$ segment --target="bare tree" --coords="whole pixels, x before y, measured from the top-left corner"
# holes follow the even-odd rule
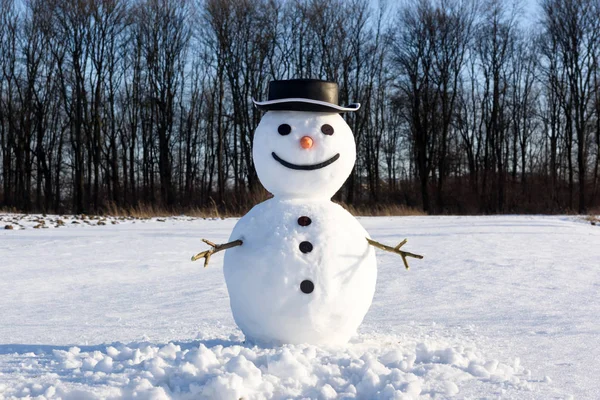
[[[338,81],[341,103],[362,102],[360,111],[344,115],[356,138],[357,163],[348,180],[333,199],[355,205],[404,204],[431,212],[528,212],[582,210],[600,205],[600,86],[598,62],[598,1],[543,0],[541,32],[522,28],[520,8],[499,0],[409,0],[402,2],[396,15],[384,3],[377,9],[367,0],[101,0],[0,0],[0,206],[25,210],[88,212],[155,206],[171,210],[193,207],[213,207],[236,212],[243,211],[263,195],[252,161],[253,132],[262,115],[250,99],[264,98],[270,79],[313,78]]]
[[[191,32],[189,24],[186,20],[189,4],[184,0],[147,0],[137,4],[137,23],[140,27],[145,64],[149,85],[148,100],[151,104],[150,119],[151,125],[155,126],[158,139],[159,169],[161,196],[164,205],[171,207],[175,205],[176,200],[172,174],[172,143],[171,139],[173,134],[175,113],[174,105],[181,78],[180,70],[184,65]]]
[[[576,133],[579,194],[578,208],[581,213],[586,210],[586,198],[585,194],[588,145],[591,118],[594,110],[592,106],[594,85],[593,79],[595,70],[599,67],[596,63],[599,45],[600,11],[598,2],[593,0],[576,1],[572,0],[565,1],[546,0],[542,2],[545,39],[556,43],[556,49],[561,56],[560,67],[565,75],[564,109],[567,134],[573,131]],[[569,151],[571,146],[569,142]]]

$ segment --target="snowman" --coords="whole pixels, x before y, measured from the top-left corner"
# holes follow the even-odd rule
[[[335,82],[301,79],[270,82],[268,101],[253,101],[257,107],[266,111],[254,134],[253,157],[259,180],[274,197],[255,206],[235,224],[229,243],[218,245],[204,239],[212,248],[195,256],[191,260],[204,258],[206,267],[212,254],[226,249],[223,268],[234,320],[249,342],[271,345],[308,343],[318,345],[338,345],[347,343],[356,332],[371,304],[376,286],[377,271],[374,247],[400,254],[407,268],[406,257],[422,257],[399,249],[406,241],[393,248],[373,241],[355,217],[330,200],[350,174],[356,160],[356,149],[352,131],[340,114],[359,110],[360,104],[354,104],[344,107],[338,105],[338,86]]]

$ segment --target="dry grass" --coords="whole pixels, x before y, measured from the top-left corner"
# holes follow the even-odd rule
[[[381,204],[358,206],[350,205],[341,203],[339,204],[355,216],[421,216],[428,215],[422,211],[422,210],[404,205],[400,204]]]
[[[144,219],[155,217],[165,217],[175,215],[184,215],[199,218],[218,218],[239,217],[244,215],[255,205],[267,199],[268,195],[265,193],[258,193],[246,199],[243,203],[235,203],[219,207],[213,200],[210,206],[202,207],[191,207],[174,210],[169,210],[150,204],[145,204],[130,208],[122,208],[111,205],[106,208],[104,214],[112,216],[125,216]],[[361,205],[357,206],[340,203],[339,204],[355,216],[422,216],[426,214],[420,210],[405,205],[391,204]]]
[[[600,226],[600,207],[594,207],[589,210],[588,215],[584,217],[584,220],[588,221],[591,225],[598,226]]]
[[[596,225],[600,226],[600,217],[597,215],[589,215],[585,217],[586,222],[587,221],[591,223],[589,224],[596,226]]]
[[[596,207],[591,207],[588,213],[590,215],[595,215],[600,216],[600,206]]]
[[[237,215],[226,211],[220,211],[216,205],[202,208],[198,207],[183,208],[179,210],[170,210],[150,204],[141,204],[134,207],[123,208],[112,205],[106,207],[104,214],[112,216],[124,216],[142,219],[147,219],[155,217],[166,217],[176,215],[183,215],[200,218],[223,218],[235,216]]]
[[[155,217],[164,217],[176,215],[185,215],[190,217],[203,218],[220,218],[239,217],[245,214],[255,205],[269,198],[269,194],[263,190],[256,190],[258,191],[245,195],[242,199],[231,194],[226,194],[227,204],[220,205],[211,197],[209,205],[203,206],[179,207],[175,209],[169,209],[150,204],[141,204],[137,206],[125,208],[111,204],[104,208],[104,214],[114,216],[127,216],[145,219]]]

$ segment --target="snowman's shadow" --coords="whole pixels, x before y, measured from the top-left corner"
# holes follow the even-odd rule
[[[187,340],[163,342],[131,342],[127,343],[119,342],[106,343],[93,345],[80,345],[76,344],[64,345],[36,344],[0,344],[0,355],[33,355],[37,356],[52,355],[54,351],[68,351],[76,346],[82,352],[90,352],[99,351],[104,353],[108,347],[114,347],[118,349],[125,347],[136,349],[148,346],[161,347],[170,344],[178,346],[183,350],[190,350],[203,345],[209,348],[218,346],[227,347],[238,346],[251,347],[255,344],[248,343],[241,338],[239,340],[214,338],[216,339],[200,339],[187,341]]]
[[[352,280],[363,262],[366,260],[370,249],[367,245],[365,252],[361,256],[351,255],[342,255],[339,257],[343,260],[350,260],[351,264],[347,267],[341,270],[335,275],[343,284],[347,283]]]
[[[238,346],[247,347],[252,347],[252,344],[248,344],[246,340],[240,339],[233,340],[227,339],[200,339],[202,340],[184,341],[175,341],[169,342],[175,345],[180,346],[182,350],[188,350],[198,348],[201,344],[208,348],[219,346],[226,347]],[[160,345],[159,343],[154,345]]]

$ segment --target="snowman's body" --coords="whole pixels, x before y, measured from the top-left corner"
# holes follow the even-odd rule
[[[346,343],[355,332],[362,321],[372,301],[376,280],[376,262],[373,248],[366,241],[367,233],[357,220],[341,207],[329,201],[279,200],[275,198],[257,205],[236,224],[230,240],[243,239],[243,246],[228,250],[225,257],[224,272],[230,296],[231,307],[235,321],[248,339],[256,342],[330,344]]]
[[[227,250],[224,262],[224,272],[234,319],[249,341],[264,343],[276,343],[344,344],[356,331],[372,302],[377,274],[374,250],[367,242],[368,234],[354,217],[330,200],[346,179],[354,166],[356,152],[353,134],[343,118],[336,112],[268,111],[263,117],[255,132],[253,147],[253,157],[259,180],[275,197],[256,206],[235,225],[230,241],[243,240],[241,246]]]

